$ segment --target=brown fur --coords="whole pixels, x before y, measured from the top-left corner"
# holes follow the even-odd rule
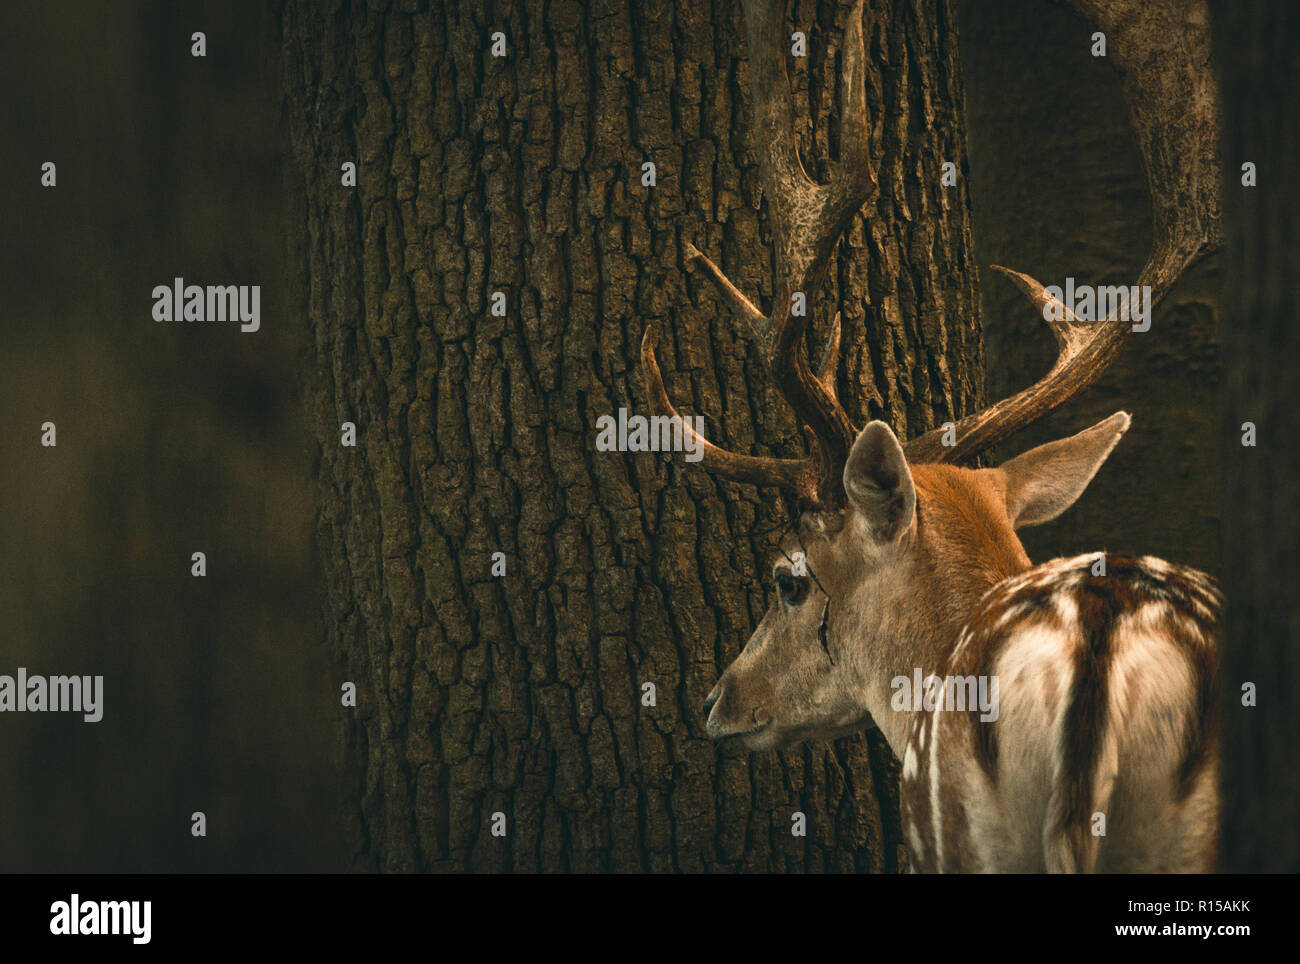
[[[937,464],[924,464],[911,467],[917,495],[917,540],[929,556],[934,567],[944,574],[946,580],[957,579],[962,583],[963,595],[975,594],[972,603],[992,585],[1031,566],[1028,556],[1008,523],[1004,494],[994,474]]]

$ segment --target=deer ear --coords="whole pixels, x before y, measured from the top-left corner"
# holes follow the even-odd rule
[[[846,463],[843,476],[845,491],[852,506],[867,522],[872,535],[879,542],[892,542],[911,525],[915,510],[915,492],[912,477],[901,445],[888,425],[880,421],[872,421],[862,430],[854,444]]]
[[[1077,500],[1111,452],[1130,424],[1130,416],[1124,412],[1118,412],[1103,421],[1071,437],[1044,444],[1022,454],[993,470],[1004,476],[1007,511],[1015,528],[1047,522],[1057,517]]]

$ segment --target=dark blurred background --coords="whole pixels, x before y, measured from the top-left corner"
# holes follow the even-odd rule
[[[965,0],[958,5],[960,41],[966,84],[973,227],[982,285],[988,397],[1000,399],[1032,383],[1050,368],[1056,348],[1043,320],[1009,281],[987,267],[997,263],[1029,274],[1045,284],[1134,284],[1150,250],[1152,224],[1145,177],[1114,67],[1089,53],[1095,28],[1061,0]],[[1097,550],[1149,554],[1218,574],[1221,447],[1217,420],[1220,363],[1216,336],[1220,297],[1220,258],[1214,255],[1185,272],[1154,315],[1151,330],[1131,336],[1118,360],[1089,391],[996,449],[997,462],[1035,445],[1079,431],[1123,408],[1132,415],[1133,424],[1076,506],[1052,523],[1020,532],[1033,561]]]
[[[65,713],[0,715],[0,871],[135,871],[320,870],[338,867],[333,720],[342,709],[315,618],[310,473],[295,386],[296,357],[304,326],[293,313],[284,237],[275,18],[259,2],[17,2],[0,7],[0,74],[5,117],[0,153],[4,224],[0,270],[3,346],[0,352],[0,606],[7,615],[0,643],[0,673],[104,675],[104,718],[94,725]],[[154,323],[150,289],[177,276],[193,283],[262,285],[262,330],[243,334],[232,324]],[[39,446],[40,424],[57,423],[57,448]],[[40,165],[57,163],[57,188],[40,187]],[[207,553],[208,577],[189,575],[194,550]],[[192,812],[207,815],[207,839],[190,836]],[[207,58],[190,56],[192,32],[207,34]]]
[[[0,62],[6,133],[0,144],[0,189],[4,195],[0,377],[0,604],[8,616],[0,645],[0,673],[104,674],[104,720],[92,726],[75,714],[0,714],[0,871],[313,871],[344,867],[338,834],[339,684],[320,632],[313,565],[310,444],[295,383],[306,330],[288,250],[275,13],[258,2],[9,2],[0,9]],[[1132,283],[1151,239],[1145,182],[1113,71],[1088,53],[1091,29],[1062,2],[982,0],[960,4],[977,259],[983,275],[989,397],[1001,397],[1036,379],[1050,364],[1053,345],[1040,317],[987,264],[1003,263],[1051,282]],[[1211,261],[1183,277],[1148,333],[1134,336],[1119,363],[1083,398],[1001,448],[1000,459],[1126,408],[1135,424],[1079,505],[1059,521],[1024,534],[1033,559],[1100,549],[1144,551],[1218,572],[1219,457],[1211,425],[1217,391],[1217,262]],[[262,328],[246,335],[235,324],[153,323],[151,289],[177,276],[199,284],[261,284]],[[191,552],[207,552],[208,577],[190,577]],[[208,838],[190,836],[190,813],[207,813]],[[58,187],[40,187],[40,164],[57,163]],[[191,33],[207,33],[208,57],[190,57]],[[58,448],[38,444],[44,421],[57,424]]]

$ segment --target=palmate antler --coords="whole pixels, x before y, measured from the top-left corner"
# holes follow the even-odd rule
[[[839,167],[829,185],[817,184],[806,174],[798,156],[782,39],[784,0],[743,0],[750,54],[755,128],[767,201],[775,232],[778,277],[771,316],[763,315],[706,256],[688,244],[687,259],[714,283],[723,299],[769,343],[769,366],[776,385],[817,444],[811,458],[783,459],[734,454],[698,438],[683,419],[684,429],[703,450],[702,464],[720,477],[783,489],[802,510],[834,510],[845,503],[841,472],[857,432],[837,398],[834,383],[841,329],[837,312],[818,377],[810,372],[803,344],[812,305],[840,236],[876,188],[868,154],[861,0],[850,13],[842,44],[841,101],[844,110]],[[1219,246],[1218,103],[1210,56],[1209,19],[1203,0],[1071,0],[1106,33],[1111,59],[1116,63],[1147,174],[1155,222],[1155,243],[1137,284],[1151,286],[1153,310],[1184,269]],[[911,462],[960,462],[971,458],[1048,413],[1094,383],[1119,352],[1133,329],[1114,314],[1097,322],[1082,321],[1057,302],[1051,327],[1060,351],[1051,371],[1030,387],[954,424],[955,444],[945,445],[939,428],[905,444]],[[653,412],[676,417],[654,355],[654,332],[647,328],[642,345],[643,372]],[[1042,310],[1053,300],[1042,285],[1027,275],[996,266]],[[809,306],[801,316],[790,314],[793,293],[804,292]]]
[[[765,316],[725,276],[715,264],[691,245],[687,248],[688,259],[703,270],[735,312],[745,318],[770,347],[769,364],[778,389],[817,442],[816,458],[792,460],[737,455],[705,443],[702,464],[713,473],[732,479],[783,488],[803,506],[842,504],[842,488],[838,478],[857,432],[835,395],[834,376],[838,350],[838,316],[822,379],[811,374],[803,341],[811,310],[797,316],[790,311],[793,293],[804,292],[809,303],[823,280],[835,245],[855,214],[876,190],[869,157],[863,62],[862,4],[856,4],[845,28],[840,81],[843,110],[839,168],[829,184],[817,184],[807,175],[799,158],[792,120],[790,90],[781,41],[784,3],[747,0],[744,5],[750,56],[756,142],[762,145],[761,168],[774,231],[778,275],[771,316]],[[647,330],[641,347],[647,388],[655,414],[677,415],[667,397],[653,351],[652,331]]]

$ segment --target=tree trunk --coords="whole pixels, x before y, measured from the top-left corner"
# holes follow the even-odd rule
[[[709,437],[738,451],[802,455],[798,429],[771,386],[751,335],[683,265],[684,243],[693,242],[764,308],[772,287],[770,234],[753,143],[743,22],[735,0],[668,3],[405,3],[287,0],[284,16],[286,108],[300,181],[300,248],[313,346],[305,377],[319,445],[319,553],[328,595],[327,635],[359,705],[338,710],[347,739],[343,783],[357,869],[515,871],[897,870],[900,861],[895,762],[878,734],[753,756],[720,754],[706,737],[700,704],[766,609],[766,575],[782,515],[772,494],[727,483],[660,455],[596,452],[596,418],[622,408],[646,413],[637,352],[645,325],[657,322],[666,384],[684,412],[705,414]],[[975,409],[983,390],[977,279],[971,253],[961,76],[950,0],[878,0],[866,4],[867,95],[880,191],[853,225],[817,304],[840,306],[846,332],[840,392],[855,420],[882,416],[908,436]],[[807,34],[809,56],[789,59],[809,172],[824,179],[837,149],[836,58],[848,5],[796,3],[789,28]],[[357,162],[357,188],[341,186],[340,164]],[[343,421],[358,427],[356,448],[339,444]],[[941,186],[943,161],[956,164],[956,187]],[[806,814],[807,837],[791,835],[793,812]],[[492,57],[493,32],[505,33],[506,57]],[[645,161],[656,165],[656,186],[641,186]],[[506,294],[505,317],[491,313],[494,291]],[[492,576],[494,552],[505,553],[506,576]],[[655,683],[657,705],[642,705],[643,684]],[[499,811],[507,834],[491,833]]]
[[[1300,872],[1300,836],[1295,817],[1300,788],[1296,740],[1300,710],[1294,683],[1300,676],[1300,619],[1297,608],[1300,482],[1295,451],[1300,425],[1294,393],[1296,359],[1300,353],[1295,324],[1300,310],[1300,251],[1294,241],[1300,206],[1292,172],[1300,141],[1294,114],[1300,82],[1293,45],[1300,22],[1294,5],[1284,0],[1233,0],[1212,5],[1216,53],[1222,72],[1225,252],[1222,346],[1225,387],[1220,423],[1225,437],[1224,569],[1227,612],[1222,675],[1224,816],[1221,845],[1221,870],[1236,873]],[[1258,186],[1243,186],[1243,164],[1254,164]],[[1255,706],[1242,705],[1245,684],[1256,687]],[[1242,445],[1246,421],[1255,426],[1255,445]]]

